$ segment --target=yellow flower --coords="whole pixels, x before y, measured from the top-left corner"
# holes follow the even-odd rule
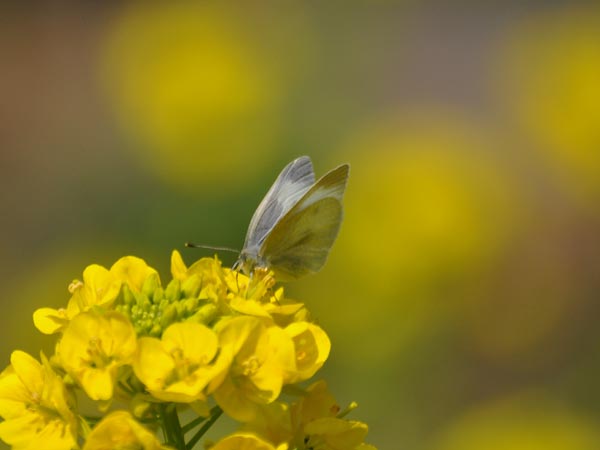
[[[83,273],[83,282],[76,280],[70,284],[69,289],[72,295],[69,301],[66,309],[41,308],[34,312],[34,324],[42,333],[51,334],[62,331],[77,314],[87,311],[94,306],[110,307],[119,294],[121,282],[111,271],[99,265],[93,264],[85,269]]]
[[[189,402],[206,399],[203,390],[208,384],[228,367],[214,363],[219,347],[219,343],[216,333],[206,326],[197,323],[183,322],[170,325],[163,334],[161,339],[146,337],[138,339],[138,349],[133,365],[136,376],[142,381],[153,396],[164,401]]]
[[[224,271],[219,260],[215,258],[202,258],[195,262],[188,268],[177,250],[173,250],[171,257],[171,273],[173,278],[182,281],[184,281],[197,274],[201,279],[202,277],[203,284],[211,284],[222,283],[222,278]]]
[[[292,338],[294,344],[296,359],[296,367],[294,371],[287,374],[286,383],[296,383],[307,379],[313,376],[322,366],[327,359],[331,348],[331,343],[326,333],[319,327],[311,323],[305,322],[295,322],[285,328],[286,333]]]
[[[58,309],[46,307],[37,309],[34,313],[33,318],[35,327],[41,332],[45,334],[53,334],[63,330],[74,316],[79,313],[79,309],[70,307],[73,305],[70,301],[68,308],[60,308]]]
[[[282,287],[273,292],[275,280],[270,272],[256,272],[252,278],[241,273],[227,268],[223,268],[219,260],[215,258],[202,258],[188,268],[183,261],[179,252],[175,250],[172,254],[171,261],[171,272],[174,279],[180,281],[182,291],[197,292],[197,297],[202,300],[209,300],[216,304],[223,314],[227,314],[233,311],[243,314],[269,319],[281,326],[286,326],[298,317],[305,318],[300,312],[306,307],[301,303],[284,299]],[[197,285],[197,291],[193,291]]]
[[[90,398],[94,400],[108,400],[112,398],[115,381],[117,377],[118,369],[131,361],[136,349],[136,336],[132,325],[124,315],[114,311],[110,311],[104,314],[89,312],[80,314],[71,321],[57,347],[57,352],[61,365],[73,378],[79,382]]]
[[[292,441],[297,431],[293,427],[291,414],[289,405],[282,402],[276,401],[266,405],[261,405],[258,412],[251,422],[247,423],[242,426],[241,431],[252,432],[266,438],[273,443],[282,443]]]
[[[284,326],[289,324],[304,307],[303,303],[293,301],[284,298],[283,288],[281,287],[274,291],[275,279],[272,272],[264,271],[256,271],[251,278],[235,271],[225,270],[225,280],[229,290],[228,297],[229,307],[233,310],[242,314],[272,319],[277,325]]]
[[[186,284],[190,287],[196,283],[199,287],[198,298],[206,300],[210,300],[216,303],[225,300],[228,286],[225,281],[225,276],[229,269],[223,269],[220,261],[216,258],[202,258],[194,263],[188,268],[183,261],[179,251],[173,250],[171,260],[171,271],[173,278],[182,282],[182,289]]]
[[[349,421],[333,417],[325,417],[312,421],[304,426],[304,441],[306,449],[316,448],[323,450],[365,450],[372,447],[367,445],[363,442],[368,430],[368,426],[362,422],[354,421]]]
[[[78,302],[80,311],[85,311],[92,306],[110,306],[117,296],[120,288],[120,283],[117,277],[110,271],[99,265],[94,264],[87,267],[83,273],[83,285],[74,282],[70,287],[73,291],[73,298]]]
[[[121,257],[111,268],[109,272],[119,280],[128,284],[128,285],[133,292],[140,292],[149,276],[159,277],[157,271],[151,267],[142,259],[132,256]]]
[[[256,269],[251,278],[239,272],[231,270],[227,270],[225,279],[228,285],[229,290],[231,294],[231,298],[236,297],[246,300],[252,300],[258,302],[269,302],[271,295],[271,289],[275,284],[275,279],[272,272],[265,270]]]
[[[90,265],[83,271],[83,282],[76,280],[70,284],[69,289],[72,295],[67,307],[58,309],[50,308],[41,308],[35,311],[33,318],[36,328],[46,334],[53,334],[63,330],[75,316],[95,306],[99,306],[107,308],[111,306],[119,294],[122,282],[126,282],[133,292],[140,292],[148,276],[158,277],[157,271],[148,266],[142,259],[131,256],[127,256],[118,260],[109,270],[97,264]]]
[[[0,415],[5,419],[0,425],[0,438],[15,449],[28,449],[69,450],[76,447],[77,419],[73,412],[74,400],[67,390],[60,377],[54,373],[45,357],[42,356],[42,364],[23,351],[14,351],[11,356],[11,365],[0,376]]]
[[[102,450],[125,449],[154,450],[161,450],[169,448],[160,444],[155,435],[140,424],[126,411],[115,411],[107,416],[97,424],[89,435],[84,445],[83,450]]]
[[[258,318],[247,316],[231,318],[219,326],[219,337],[222,348],[222,357],[230,359],[231,365],[225,378],[214,393],[215,400],[227,414],[239,421],[246,422],[253,419],[257,413],[257,405],[272,403],[279,395],[283,384],[284,374],[294,370],[294,347],[291,337],[282,329],[278,327],[268,327]],[[216,384],[212,383],[211,388]]]
[[[329,391],[326,383],[323,379],[312,384],[306,391],[308,395],[304,397],[297,403],[293,405],[292,414],[294,422],[297,427],[301,427],[305,424],[313,420],[324,417],[334,417],[339,413],[341,409],[333,396]]]
[[[222,439],[213,446],[210,450],[285,450],[289,447],[285,444],[276,447],[251,433],[236,433]]]
[[[375,448],[363,442],[368,430],[368,426],[362,422],[345,420],[337,417],[340,408],[328,389],[325,381],[319,381],[310,386],[307,390],[307,395],[291,407],[292,425],[294,432],[294,442],[301,448],[318,448],[324,450],[370,450]]]

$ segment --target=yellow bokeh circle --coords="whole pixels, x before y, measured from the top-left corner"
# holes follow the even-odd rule
[[[103,73],[109,99],[124,130],[133,137],[142,162],[165,181],[176,186],[194,188],[200,185],[218,185],[220,189],[242,181],[272,153],[279,123],[278,114],[281,93],[279,77],[264,60],[270,56],[265,54],[249,26],[245,26],[239,11],[215,4],[199,3],[142,3],[124,8],[107,33],[103,63]]]
[[[516,117],[525,132],[543,153],[561,176],[566,188],[582,198],[596,202],[600,191],[600,7],[575,7],[571,6],[531,16],[513,30],[503,44],[495,69],[494,79],[497,84],[501,100],[508,108],[511,115]]]
[[[314,300],[320,307],[320,316],[331,326],[348,334],[360,329],[361,346],[372,336],[371,357],[376,349],[384,354],[407,342],[404,338],[435,327],[435,322],[451,301],[448,297],[457,283],[462,283],[490,265],[515,231],[515,215],[521,212],[512,179],[493,156],[491,142],[455,114],[433,111],[416,114],[397,115],[349,137],[350,144],[338,159],[350,158],[351,171],[345,202],[345,216],[340,237],[334,246],[324,274],[307,280],[303,285],[313,295],[323,296]],[[370,335],[367,330],[378,330]]]
[[[589,419],[579,416],[569,409],[545,398],[532,395],[519,398],[503,399],[490,404],[477,407],[452,424],[438,439],[432,450],[544,450],[587,450],[600,448],[600,434],[595,424]]]

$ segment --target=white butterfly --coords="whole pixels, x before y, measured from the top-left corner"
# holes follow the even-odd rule
[[[348,178],[349,164],[344,164],[328,172],[316,182],[311,159],[305,155],[289,163],[282,171],[258,207],[251,220],[243,248],[234,267],[250,274],[257,268],[266,268],[274,271],[276,278],[281,281],[294,280],[310,273],[315,273],[321,269],[338,234],[343,215],[342,201]]]

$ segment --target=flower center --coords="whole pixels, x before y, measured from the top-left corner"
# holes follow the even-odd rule
[[[189,358],[187,358],[181,348],[173,348],[170,353],[175,365],[175,371],[179,380],[182,380],[188,377],[191,371],[191,364]]]
[[[251,356],[251,357],[247,359],[241,364],[242,370],[242,374],[245,376],[250,377],[256,374],[256,373],[260,367],[260,362],[256,356]]]
[[[107,366],[111,363],[112,359],[111,357],[105,354],[101,346],[101,341],[98,337],[94,336],[89,339],[88,343],[87,352],[89,360],[90,366],[93,368],[103,368]]]

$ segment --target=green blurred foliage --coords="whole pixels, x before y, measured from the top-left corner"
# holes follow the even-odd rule
[[[1,16],[0,203],[2,207],[0,277],[5,291],[1,355],[6,364],[11,350],[50,351],[52,343],[35,332],[30,318],[35,308],[65,304],[68,284],[91,262],[109,266],[126,253],[140,256],[167,277],[170,251],[188,241],[240,247],[252,212],[284,164],[301,153],[312,156],[318,175],[346,160],[352,164],[342,231],[323,272],[288,286],[289,294],[305,301],[331,336],[334,350],[324,372],[340,401],[358,400],[356,417],[371,424],[370,442],[380,447],[432,450],[511,449],[579,450],[597,448],[599,436],[592,424],[600,419],[598,299],[600,288],[600,188],[600,8],[581,2],[531,2],[364,2],[283,5],[277,2],[204,4],[131,2],[126,5],[76,2],[54,6],[5,6]],[[205,254],[183,250],[188,263]],[[236,256],[222,253],[223,262],[232,264]]]

